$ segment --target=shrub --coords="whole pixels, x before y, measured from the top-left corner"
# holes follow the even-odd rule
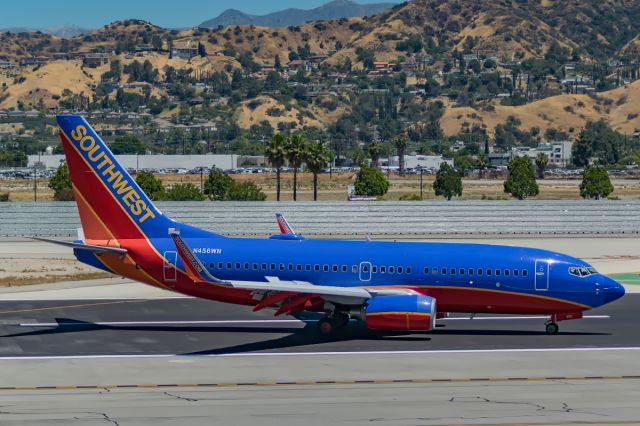
[[[0,193],[0,202],[8,202],[9,200],[9,193]]]
[[[382,196],[386,194],[390,185],[388,181],[382,172],[376,168],[362,166],[357,176],[355,183],[355,191],[356,195],[367,196]]]
[[[185,184],[177,184],[170,188],[166,193],[166,199],[173,201],[201,201],[205,198],[203,193],[194,185],[190,183]]]
[[[267,197],[265,193],[261,191],[259,187],[253,182],[246,181],[244,182],[233,182],[229,188],[226,195],[226,200],[233,201],[264,201]]]
[[[162,200],[165,196],[165,190],[164,186],[161,181],[157,178],[150,172],[143,171],[138,174],[136,178],[136,182],[141,188],[148,197],[152,200]]]
[[[419,195],[415,194],[405,194],[401,196],[400,196],[399,200],[402,201],[420,201],[421,199]]]

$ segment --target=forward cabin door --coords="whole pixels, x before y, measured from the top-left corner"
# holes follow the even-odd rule
[[[163,277],[165,282],[170,283],[175,283],[177,278],[176,264],[177,262],[177,251],[164,251]]]
[[[548,261],[544,260],[536,260],[535,265],[535,272],[534,276],[535,284],[535,291],[545,291],[549,290],[549,277],[550,265]]]

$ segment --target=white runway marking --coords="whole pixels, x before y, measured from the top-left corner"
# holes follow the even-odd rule
[[[299,324],[307,322],[315,322],[311,320],[306,321],[302,320],[256,319],[258,320],[203,320],[181,321],[129,321],[107,322],[59,322],[37,323],[20,323],[19,325],[23,327],[45,327],[68,326],[85,326],[89,325],[108,326],[133,326],[156,325],[214,325],[237,324]],[[541,320],[548,319],[548,316],[497,316],[495,317],[476,317],[472,319],[465,317],[443,318],[437,321],[467,321],[490,320]],[[583,319],[610,319],[610,315],[591,315],[589,316],[584,316]]]
[[[78,355],[56,356],[14,356],[0,357],[0,361],[41,360],[91,359],[116,359],[139,358],[187,358],[214,357],[263,357],[296,356],[304,357],[313,356],[360,356],[383,355],[423,355],[462,354],[507,353],[530,353],[553,352],[627,352],[640,351],[640,347],[616,347],[588,348],[535,348],[513,349],[489,349],[467,350],[433,350],[411,351],[364,351],[324,352],[250,353],[209,354],[197,355],[171,354],[136,354],[114,355]]]

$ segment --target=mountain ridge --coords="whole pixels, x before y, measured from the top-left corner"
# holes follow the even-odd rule
[[[368,16],[382,12],[398,4],[388,2],[384,3],[362,4],[349,0],[334,0],[315,8],[311,9],[290,8],[263,15],[252,15],[233,8],[226,10],[215,18],[205,21],[197,27],[202,28],[215,28],[219,26],[244,25],[252,25],[279,28],[300,25],[309,21],[329,20],[342,18]]]

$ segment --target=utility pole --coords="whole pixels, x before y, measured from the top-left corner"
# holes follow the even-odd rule
[[[423,199],[423,169],[421,166],[420,171],[420,196],[421,202]]]

